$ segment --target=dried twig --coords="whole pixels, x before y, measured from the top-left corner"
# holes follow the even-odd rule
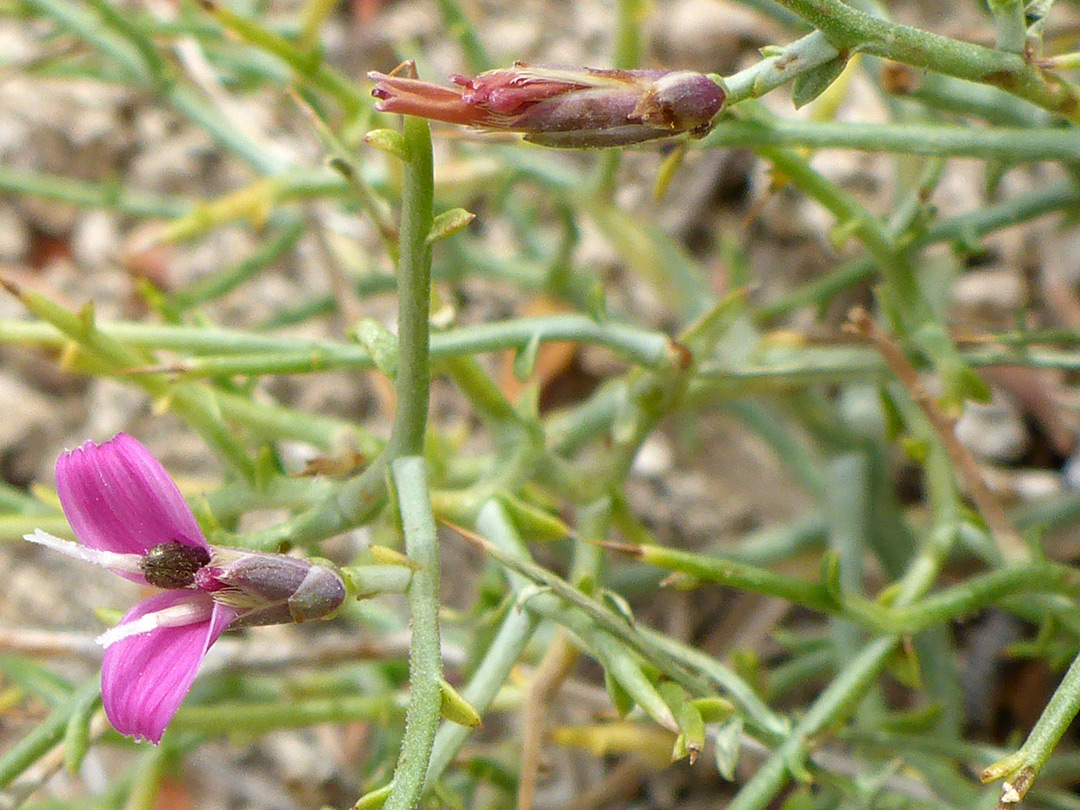
[[[523,711],[523,738],[517,806],[518,810],[532,810],[540,759],[540,745],[543,734],[548,704],[575,664],[578,656],[577,651],[569,641],[565,630],[560,629],[555,635],[538,668],[529,688]]]
[[[1030,550],[997,498],[986,485],[973,457],[955,435],[955,420],[943,412],[920,379],[917,371],[899,347],[862,307],[856,307],[851,310],[845,330],[860,335],[871,342],[925,417],[942,444],[976,507],[997,539],[1004,558],[1011,563],[1030,559]]]

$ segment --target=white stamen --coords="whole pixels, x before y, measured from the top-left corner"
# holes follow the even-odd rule
[[[34,533],[24,535],[24,540],[45,546],[70,557],[121,573],[142,574],[140,564],[142,555],[111,552],[89,548],[81,544],[64,540],[37,528]]]
[[[146,614],[133,621],[113,627],[97,637],[96,642],[106,648],[118,641],[132,636],[145,634],[163,627],[180,627],[204,621],[210,617],[213,607],[210,601],[205,602],[185,603],[176,605],[154,612]]]

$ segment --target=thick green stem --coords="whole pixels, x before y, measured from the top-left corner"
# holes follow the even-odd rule
[[[1080,100],[1074,85],[1031,64],[1018,54],[999,51],[898,24],[876,17],[837,0],[776,0],[780,5],[794,12],[822,32],[831,45],[842,53],[862,52],[954,77],[997,87],[1075,122],[1080,122]]]
[[[426,120],[406,116],[404,120],[404,135],[408,157],[403,168],[402,215],[400,246],[398,300],[398,368],[396,381],[397,407],[388,450],[393,456],[422,455],[428,408],[430,379],[429,325],[431,246],[428,241],[433,219],[433,160],[429,128]]]
[[[423,454],[430,386],[429,325],[431,248],[428,240],[433,220],[433,161],[428,123],[420,118],[404,118],[404,141],[407,153],[403,174],[402,222],[400,231],[397,398],[397,408],[389,442],[383,457],[388,459],[397,495],[407,555],[418,565],[407,590],[411,614],[410,693],[405,732],[386,807],[390,810],[414,810],[420,802],[440,716],[442,671],[439,626],[439,552]],[[338,504],[346,507],[350,504],[339,498]]]
[[[411,614],[412,639],[410,659],[410,699],[406,714],[406,729],[386,806],[387,810],[414,810],[420,802],[440,716],[441,696],[441,662],[439,620],[439,559],[436,528],[427,487],[425,460],[418,455],[395,459],[391,467],[398,498],[407,555],[420,566],[413,574],[408,591]]]

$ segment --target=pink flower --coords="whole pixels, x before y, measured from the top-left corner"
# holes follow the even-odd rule
[[[488,71],[472,79],[462,76],[450,77],[458,87],[450,88],[407,77],[371,72],[367,76],[375,82],[376,109],[467,126],[525,133],[525,140],[547,146],[578,148],[624,146],[687,133],[692,137],[701,137],[709,131],[713,117],[721,110],[726,94],[721,86],[703,74],[687,71],[602,69],[531,66],[518,62],[513,68]],[[408,62],[403,67],[415,70]]]
[[[57,491],[65,514],[82,546],[37,531],[26,539],[109,569],[130,580],[166,589],[141,601],[97,640],[106,648],[102,669],[102,704],[111,723],[122,734],[157,743],[191,686],[206,652],[226,628],[324,618],[343,604],[346,593],[342,577],[328,567],[281,555],[253,553],[210,546],[174,482],[154,456],[134,438],[121,434],[100,445],[91,442],[61,455],[56,466]]]

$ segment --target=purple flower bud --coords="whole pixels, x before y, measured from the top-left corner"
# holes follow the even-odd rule
[[[195,573],[194,580],[196,587],[209,593],[216,602],[240,609],[242,613],[232,623],[231,627],[252,626],[297,622],[325,618],[337,610],[345,601],[347,594],[343,579],[337,572],[326,566],[283,555],[253,553],[233,549],[213,548],[213,554],[209,564]]]
[[[480,128],[524,133],[526,140],[546,146],[580,148],[623,146],[684,134],[702,138],[725,101],[725,89],[703,74],[689,71],[644,70],[614,70],[526,65],[519,62],[513,68],[488,71],[472,79],[461,76],[451,77],[460,90],[405,77],[371,72],[367,76],[375,81],[376,109]]]

